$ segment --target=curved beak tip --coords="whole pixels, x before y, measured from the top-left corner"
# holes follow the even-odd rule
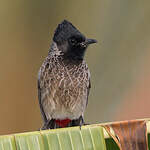
[[[86,43],[89,44],[97,43],[97,40],[93,39],[88,39],[87,38]]]

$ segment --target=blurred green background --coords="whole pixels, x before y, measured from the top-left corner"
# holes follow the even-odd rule
[[[43,1],[35,0],[1,0],[0,3],[0,119],[0,134],[4,134],[36,130],[41,126],[42,121],[38,104],[37,91],[37,73],[44,59],[47,55],[54,31],[58,23],[65,19],[71,22],[83,33],[88,37],[97,39],[99,43],[89,47],[86,54],[86,60],[89,66],[92,76],[91,80],[92,84],[92,88],[90,93],[89,104],[85,114],[85,119],[87,123],[94,123],[119,120],[141,118],[150,117],[150,112],[149,108],[150,104],[150,39],[150,1],[144,0],[138,0],[134,1],[128,0],[85,0],[81,1],[63,0],[47,0]]]

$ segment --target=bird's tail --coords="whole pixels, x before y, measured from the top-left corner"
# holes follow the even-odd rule
[[[80,126],[80,127],[85,124],[84,121],[83,116],[81,116],[77,119],[73,120],[68,119],[60,120],[56,119],[58,120],[55,119],[52,119],[46,122],[41,129],[42,130],[51,129],[62,128],[67,127]]]

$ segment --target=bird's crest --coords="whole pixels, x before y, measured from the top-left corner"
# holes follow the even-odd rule
[[[65,41],[70,37],[73,35],[77,34],[81,34],[76,27],[71,24],[73,23],[68,22],[70,21],[65,20],[61,22],[58,26],[55,31],[54,37],[53,38],[54,42],[58,43],[58,44],[63,42],[64,41]]]

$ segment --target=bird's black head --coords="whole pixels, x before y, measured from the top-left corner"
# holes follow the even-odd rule
[[[93,39],[88,39],[79,31],[69,22],[66,20],[64,20],[61,24],[60,23],[56,29],[53,39],[54,42],[56,43],[59,50],[63,52],[65,56],[77,59],[83,59],[85,51],[89,44],[96,43],[97,41]]]

